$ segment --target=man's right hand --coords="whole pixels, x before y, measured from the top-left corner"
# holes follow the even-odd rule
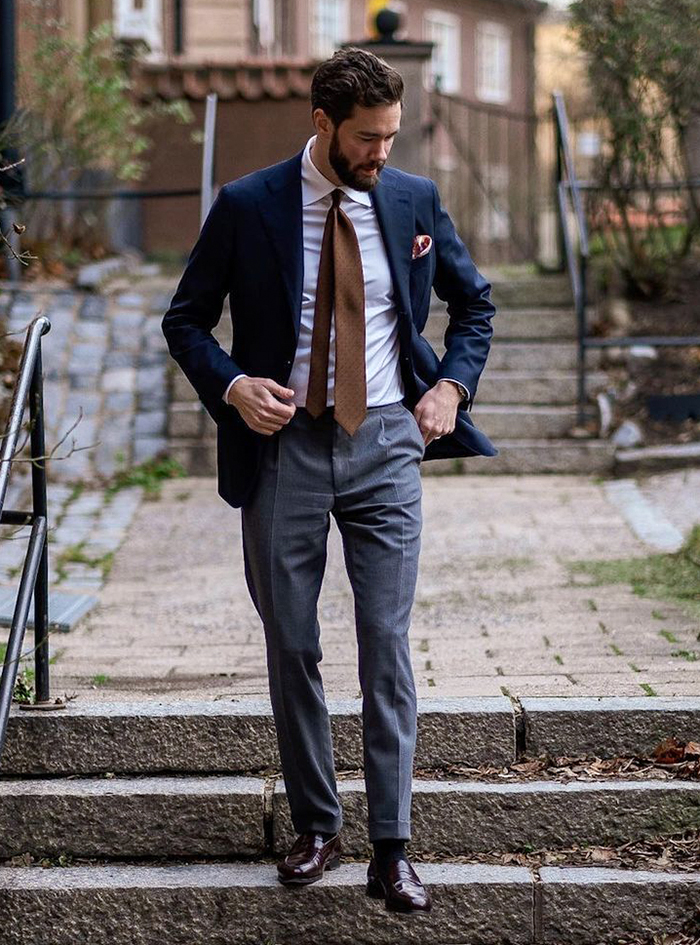
[[[291,420],[296,411],[296,405],[283,403],[279,398],[290,399],[294,394],[293,390],[282,386],[270,378],[258,377],[241,377],[231,388],[228,394],[228,402],[236,407],[246,424],[255,432],[270,435],[278,431]]]

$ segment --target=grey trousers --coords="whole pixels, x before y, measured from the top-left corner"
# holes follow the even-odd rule
[[[327,537],[332,513],[342,536],[344,560],[353,591],[362,702],[363,744],[369,839],[410,838],[411,786],[417,722],[417,704],[408,637],[417,574],[422,524],[420,462],[426,449],[415,416],[400,402],[368,408],[366,418],[352,437],[334,420],[332,406],[316,419],[299,407],[290,422],[265,443],[262,467],[252,496],[241,510],[246,582],[265,632],[269,688],[286,791],[295,832],[336,832],[343,823],[337,791],[330,724],[319,667],[322,655],[317,607],[327,556]]]

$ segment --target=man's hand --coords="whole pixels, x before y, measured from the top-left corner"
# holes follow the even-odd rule
[[[456,423],[457,407],[461,400],[461,395],[459,389],[453,382],[442,379],[422,396],[416,405],[414,413],[425,442],[426,446],[434,439],[454,431]]]
[[[296,405],[283,403],[279,398],[291,398],[294,394],[294,390],[283,387],[270,378],[258,377],[242,377],[231,388],[228,394],[228,402],[236,407],[246,424],[255,432],[270,435],[278,431],[291,420],[296,411]]]

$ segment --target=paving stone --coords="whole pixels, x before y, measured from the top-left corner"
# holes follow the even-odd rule
[[[141,369],[155,366],[166,365],[167,352],[160,349],[150,350],[146,343],[139,356],[138,365]]]
[[[39,312],[40,304],[32,298],[26,301],[16,300],[10,309],[10,319],[15,322],[22,323],[33,320]]]
[[[107,307],[107,301],[105,297],[97,294],[87,294],[84,297],[79,309],[79,318],[86,320],[102,321],[106,315]]]
[[[134,432],[137,437],[145,435],[161,436],[166,432],[167,416],[166,410],[153,410],[146,412],[139,412],[135,415],[134,422]]]
[[[133,443],[133,460],[135,464],[139,464],[155,457],[160,453],[167,452],[168,444],[167,437],[161,436],[135,436]]]
[[[172,298],[172,292],[154,292],[150,294],[149,301],[149,310],[157,315],[160,321],[170,306]]]
[[[84,322],[80,323],[77,319],[77,314],[74,309],[54,308],[51,307],[47,315],[51,323],[51,329],[49,333],[42,338],[42,348],[56,344],[56,338],[64,339],[72,330],[77,332],[79,324],[89,324]]]
[[[148,394],[157,393],[163,390],[165,386],[165,365],[158,365],[145,368],[139,368],[137,375],[137,387],[139,394]]]
[[[146,307],[147,299],[145,295],[135,292],[127,292],[119,295],[116,299],[117,304],[125,308],[133,308],[141,310]]]
[[[82,410],[83,416],[88,417],[93,416],[99,411],[102,400],[102,396],[99,391],[90,390],[78,392],[68,392],[64,404],[64,414],[69,421],[77,420],[79,410]]]
[[[104,369],[127,368],[136,368],[139,358],[136,351],[119,350],[111,349],[105,353],[104,362]]]
[[[140,329],[145,319],[143,311],[136,309],[117,309],[112,311],[111,316],[111,332],[112,338],[116,341],[120,341],[120,332],[130,332],[132,334]]]
[[[132,412],[134,403],[134,395],[129,391],[120,391],[110,391],[105,394],[104,401],[105,413],[124,414]]]
[[[142,393],[137,394],[137,409],[141,411],[145,411],[153,409],[165,409],[168,405],[168,396],[165,381],[162,388]]]
[[[74,333],[76,338],[81,342],[100,342],[101,350],[105,346],[108,334],[108,327],[105,322],[89,321],[76,321],[74,328]]]
[[[136,380],[136,371],[132,368],[120,368],[105,371],[102,376],[102,389],[106,392],[129,392],[135,390]]]

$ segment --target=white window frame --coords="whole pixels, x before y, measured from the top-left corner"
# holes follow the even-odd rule
[[[163,53],[163,17],[162,0],[142,0],[142,5],[139,9],[133,0],[114,0],[113,7],[113,33],[116,38],[128,40],[144,40],[151,50],[147,58]]]
[[[273,54],[276,40],[275,23],[275,0],[253,0],[252,7],[252,11],[253,21],[257,28],[259,44],[261,49],[264,53]]]
[[[441,91],[450,94],[458,94],[461,90],[462,57],[461,50],[462,19],[459,15],[439,9],[426,9],[423,15],[423,40],[434,42],[431,58],[424,66],[423,80],[426,89],[431,90],[435,87],[435,76],[439,74],[442,79],[440,86]]]
[[[349,0],[312,0],[310,7],[310,55],[319,58],[330,58],[340,45],[348,40],[350,29],[350,5]]]
[[[511,64],[512,36],[510,28],[499,21],[481,20],[477,24],[475,35],[475,95],[481,101],[497,104],[505,104],[511,101],[511,77],[512,73]]]

